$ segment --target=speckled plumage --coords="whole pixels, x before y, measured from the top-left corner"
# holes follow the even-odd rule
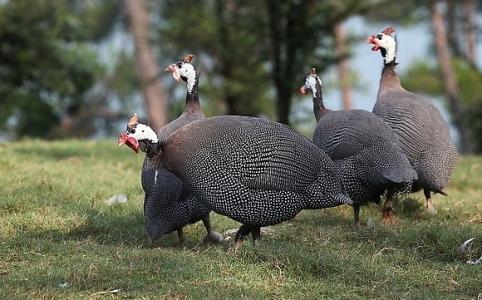
[[[153,239],[157,239],[163,235],[177,230],[188,224],[194,223],[208,217],[211,210],[204,206],[201,206],[195,197],[189,191],[178,177],[164,167],[148,167],[149,162],[147,157],[143,165],[142,177],[142,186],[145,193],[144,210],[146,229],[149,236]]]
[[[336,206],[346,203],[351,204],[351,200],[343,195],[339,178],[332,161],[327,155],[303,136],[284,125],[258,118],[235,116],[219,116],[196,121],[184,126],[169,137],[163,147],[163,164],[184,180],[190,187],[199,199],[216,212],[229,217],[246,225],[239,230],[244,233],[250,230],[259,232],[259,227],[276,224],[292,218],[302,209],[312,209]]]
[[[345,191],[355,203],[360,204],[370,201],[377,201],[384,192],[390,189],[396,192],[407,191],[417,176],[407,158],[402,153],[397,145],[397,139],[392,129],[372,113],[361,110],[351,110],[347,111],[332,111],[320,119],[314,134],[314,143],[325,151],[330,157],[336,161],[342,175]]]
[[[418,179],[413,185],[413,192],[423,188],[429,212],[436,212],[431,203],[431,192],[444,194],[442,190],[450,181],[450,177],[456,164],[458,155],[455,147],[450,138],[448,126],[438,109],[430,102],[419,96],[404,89],[395,70],[396,62],[396,40],[392,35],[396,29],[392,27],[388,27],[382,33],[370,36],[367,41],[375,46],[371,49],[375,51],[380,50],[384,60],[384,66],[381,77],[377,99],[373,111],[393,128],[398,138],[399,146],[409,159],[417,173]],[[393,53],[389,57],[387,53]]]
[[[377,100],[373,109],[373,113],[380,117],[392,127],[398,138],[399,146],[409,159],[417,173],[418,179],[414,184],[413,191],[424,189],[427,200],[427,206],[432,206],[429,202],[431,192],[440,192],[449,182],[457,161],[457,151],[450,139],[448,126],[438,109],[434,105],[423,98],[406,90],[401,86],[400,81],[394,69],[395,63],[386,64],[383,70]]]
[[[315,116],[318,122],[313,137],[314,143],[334,160],[342,179],[344,191],[354,202],[355,216],[355,222],[358,222],[358,205],[370,202],[379,202],[381,197],[387,190],[391,193],[399,193],[408,191],[416,178],[416,174],[406,157],[402,153],[397,144],[397,138],[393,130],[377,116],[370,112],[356,109],[341,111],[334,111],[328,110],[324,107],[322,95],[321,82],[314,71],[308,77],[304,86],[304,90],[316,91],[313,100]]]

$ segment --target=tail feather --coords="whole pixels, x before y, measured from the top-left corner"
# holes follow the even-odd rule
[[[433,192],[436,193],[440,194],[444,196],[448,196],[449,195],[445,192],[441,190],[438,190]]]
[[[336,195],[335,197],[338,203],[343,204],[353,205],[353,200],[349,198],[349,197],[345,195],[340,193],[341,194]]]

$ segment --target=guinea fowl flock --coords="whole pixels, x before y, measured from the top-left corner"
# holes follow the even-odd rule
[[[390,27],[380,33],[369,37],[367,41],[373,45],[372,51],[381,51],[384,61],[377,100],[372,112],[361,110],[332,111],[324,107],[321,81],[313,67],[300,91],[304,95],[311,93],[313,100],[313,110],[317,123],[312,142],[286,125],[259,118],[240,116],[221,116],[204,118],[198,96],[199,75],[191,63],[193,56],[189,55],[166,68],[178,82],[181,78],[187,85],[185,109],[179,117],[156,132],[147,125],[140,123],[136,114],[129,120],[126,132],[119,137],[119,145],[125,144],[138,153],[139,149],[146,154],[141,175],[142,187],[145,193],[144,210],[146,232],[153,240],[176,230],[182,243],[182,229],[185,225],[202,220],[207,230],[206,241],[219,242],[224,238],[211,228],[209,217],[210,210],[242,223],[234,239],[239,243],[245,235],[251,234],[254,240],[259,239],[261,227],[280,223],[293,218],[303,209],[319,209],[347,204],[353,207],[355,224],[359,223],[359,206],[371,202],[380,203],[385,196],[382,212],[384,222],[393,222],[392,198],[396,195],[423,190],[426,198],[428,212],[436,212],[431,202],[431,193],[445,194],[442,190],[448,183],[457,160],[456,148],[450,140],[448,126],[435,106],[423,98],[404,89],[396,72],[396,42],[393,36],[394,28]]]

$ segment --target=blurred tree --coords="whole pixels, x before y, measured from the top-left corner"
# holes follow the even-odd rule
[[[109,16],[117,9],[116,1],[67,1],[43,0],[39,1],[17,0],[15,1],[2,1],[0,7],[0,126],[5,127],[13,126],[16,135],[51,136],[61,126],[60,132],[69,130],[71,117],[79,113],[84,103],[89,100],[82,96],[92,87],[96,80],[103,72],[101,65],[97,61],[96,53],[85,42],[98,39],[110,28],[112,20]]]
[[[300,84],[311,66],[316,66],[318,70],[322,72],[337,62],[338,58],[335,52],[334,29],[337,24],[351,15],[363,13],[375,7],[381,1],[305,1],[287,0],[283,1],[267,0],[265,12],[267,16],[269,32],[268,36],[261,37],[260,41],[265,41],[270,51],[267,57],[273,68],[272,75],[277,97],[277,118],[279,122],[288,124],[292,101],[292,97],[296,87]]]
[[[342,99],[343,109],[347,110],[351,109],[352,105],[352,97],[350,81],[350,70],[348,65],[347,52],[347,46],[346,35],[342,23],[336,24],[334,29],[336,48],[336,53],[338,57],[337,68],[339,85]]]
[[[426,21],[428,16],[426,8],[427,0],[406,0],[402,1],[382,0],[377,7],[377,9],[371,9],[364,15],[367,21],[372,22],[394,22],[398,24],[403,24],[407,26]]]
[[[264,45],[260,40],[261,32],[264,28],[258,12],[263,8],[259,1],[237,1],[233,0],[191,1],[166,1],[161,8],[160,40],[163,41],[163,56],[170,57],[170,61],[174,61],[187,53],[193,53],[197,56],[194,63],[200,65],[201,77],[200,87],[203,99],[210,98],[209,102],[202,104],[206,107],[211,108],[211,113],[220,113],[250,115],[256,115],[264,113],[272,117],[272,104],[269,100],[268,96],[270,81],[263,59]]]
[[[459,88],[452,62],[452,57],[449,48],[448,40],[445,25],[443,12],[441,11],[440,2],[436,0],[431,0],[429,5],[430,9],[435,42],[435,47],[443,81],[446,98],[447,98],[452,115],[453,123],[456,127],[460,136],[460,149],[462,153],[469,153],[473,151],[472,143],[467,129],[463,123],[465,106],[461,101],[459,95]]]
[[[474,67],[476,67],[476,43],[477,31],[475,19],[476,11],[476,0],[463,0],[463,22],[464,26],[463,26],[465,34],[466,54],[467,61]]]
[[[178,57],[186,51],[197,53],[204,57],[209,68],[207,76],[213,87],[211,98],[222,98],[228,114],[254,115],[265,114],[273,117],[274,111],[270,108],[275,104],[277,120],[284,123],[289,123],[289,114],[291,109],[293,95],[311,66],[316,66],[322,71],[333,65],[337,60],[334,51],[334,26],[340,21],[352,15],[365,12],[381,1],[301,1],[291,0],[275,1],[206,0],[202,1],[167,1],[161,9],[161,20],[160,30],[165,49],[170,56],[175,52]],[[275,102],[269,101],[270,81],[274,82]],[[185,49],[187,44],[191,49]],[[178,53],[181,48],[183,53]]]
[[[136,59],[136,68],[138,79],[142,89],[144,98],[145,108],[148,114],[151,124],[156,131],[167,123],[166,108],[167,95],[158,78],[159,74],[159,70],[158,63],[149,44],[149,26],[150,20],[148,8],[144,0],[126,0],[127,14],[129,18],[130,27],[134,40]]]

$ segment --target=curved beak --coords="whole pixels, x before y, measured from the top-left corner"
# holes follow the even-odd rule
[[[124,133],[120,135],[118,141],[118,145],[119,147],[125,144],[126,145],[130,148],[137,153],[139,152],[139,142],[133,137],[129,136],[125,133]]]
[[[372,35],[368,37],[366,41],[367,43],[375,45],[374,46],[373,48],[372,46],[372,51],[376,51],[379,50],[380,46],[378,42],[378,39],[374,36],[376,35]]]
[[[166,72],[174,72],[175,68],[175,65],[173,64],[169,65],[163,70]]]
[[[299,93],[302,95],[307,95],[308,93],[304,85],[299,88]]]
[[[179,71],[176,65],[175,64],[171,64],[165,68],[165,72],[171,72],[173,77],[176,81],[179,81],[181,78]]]

